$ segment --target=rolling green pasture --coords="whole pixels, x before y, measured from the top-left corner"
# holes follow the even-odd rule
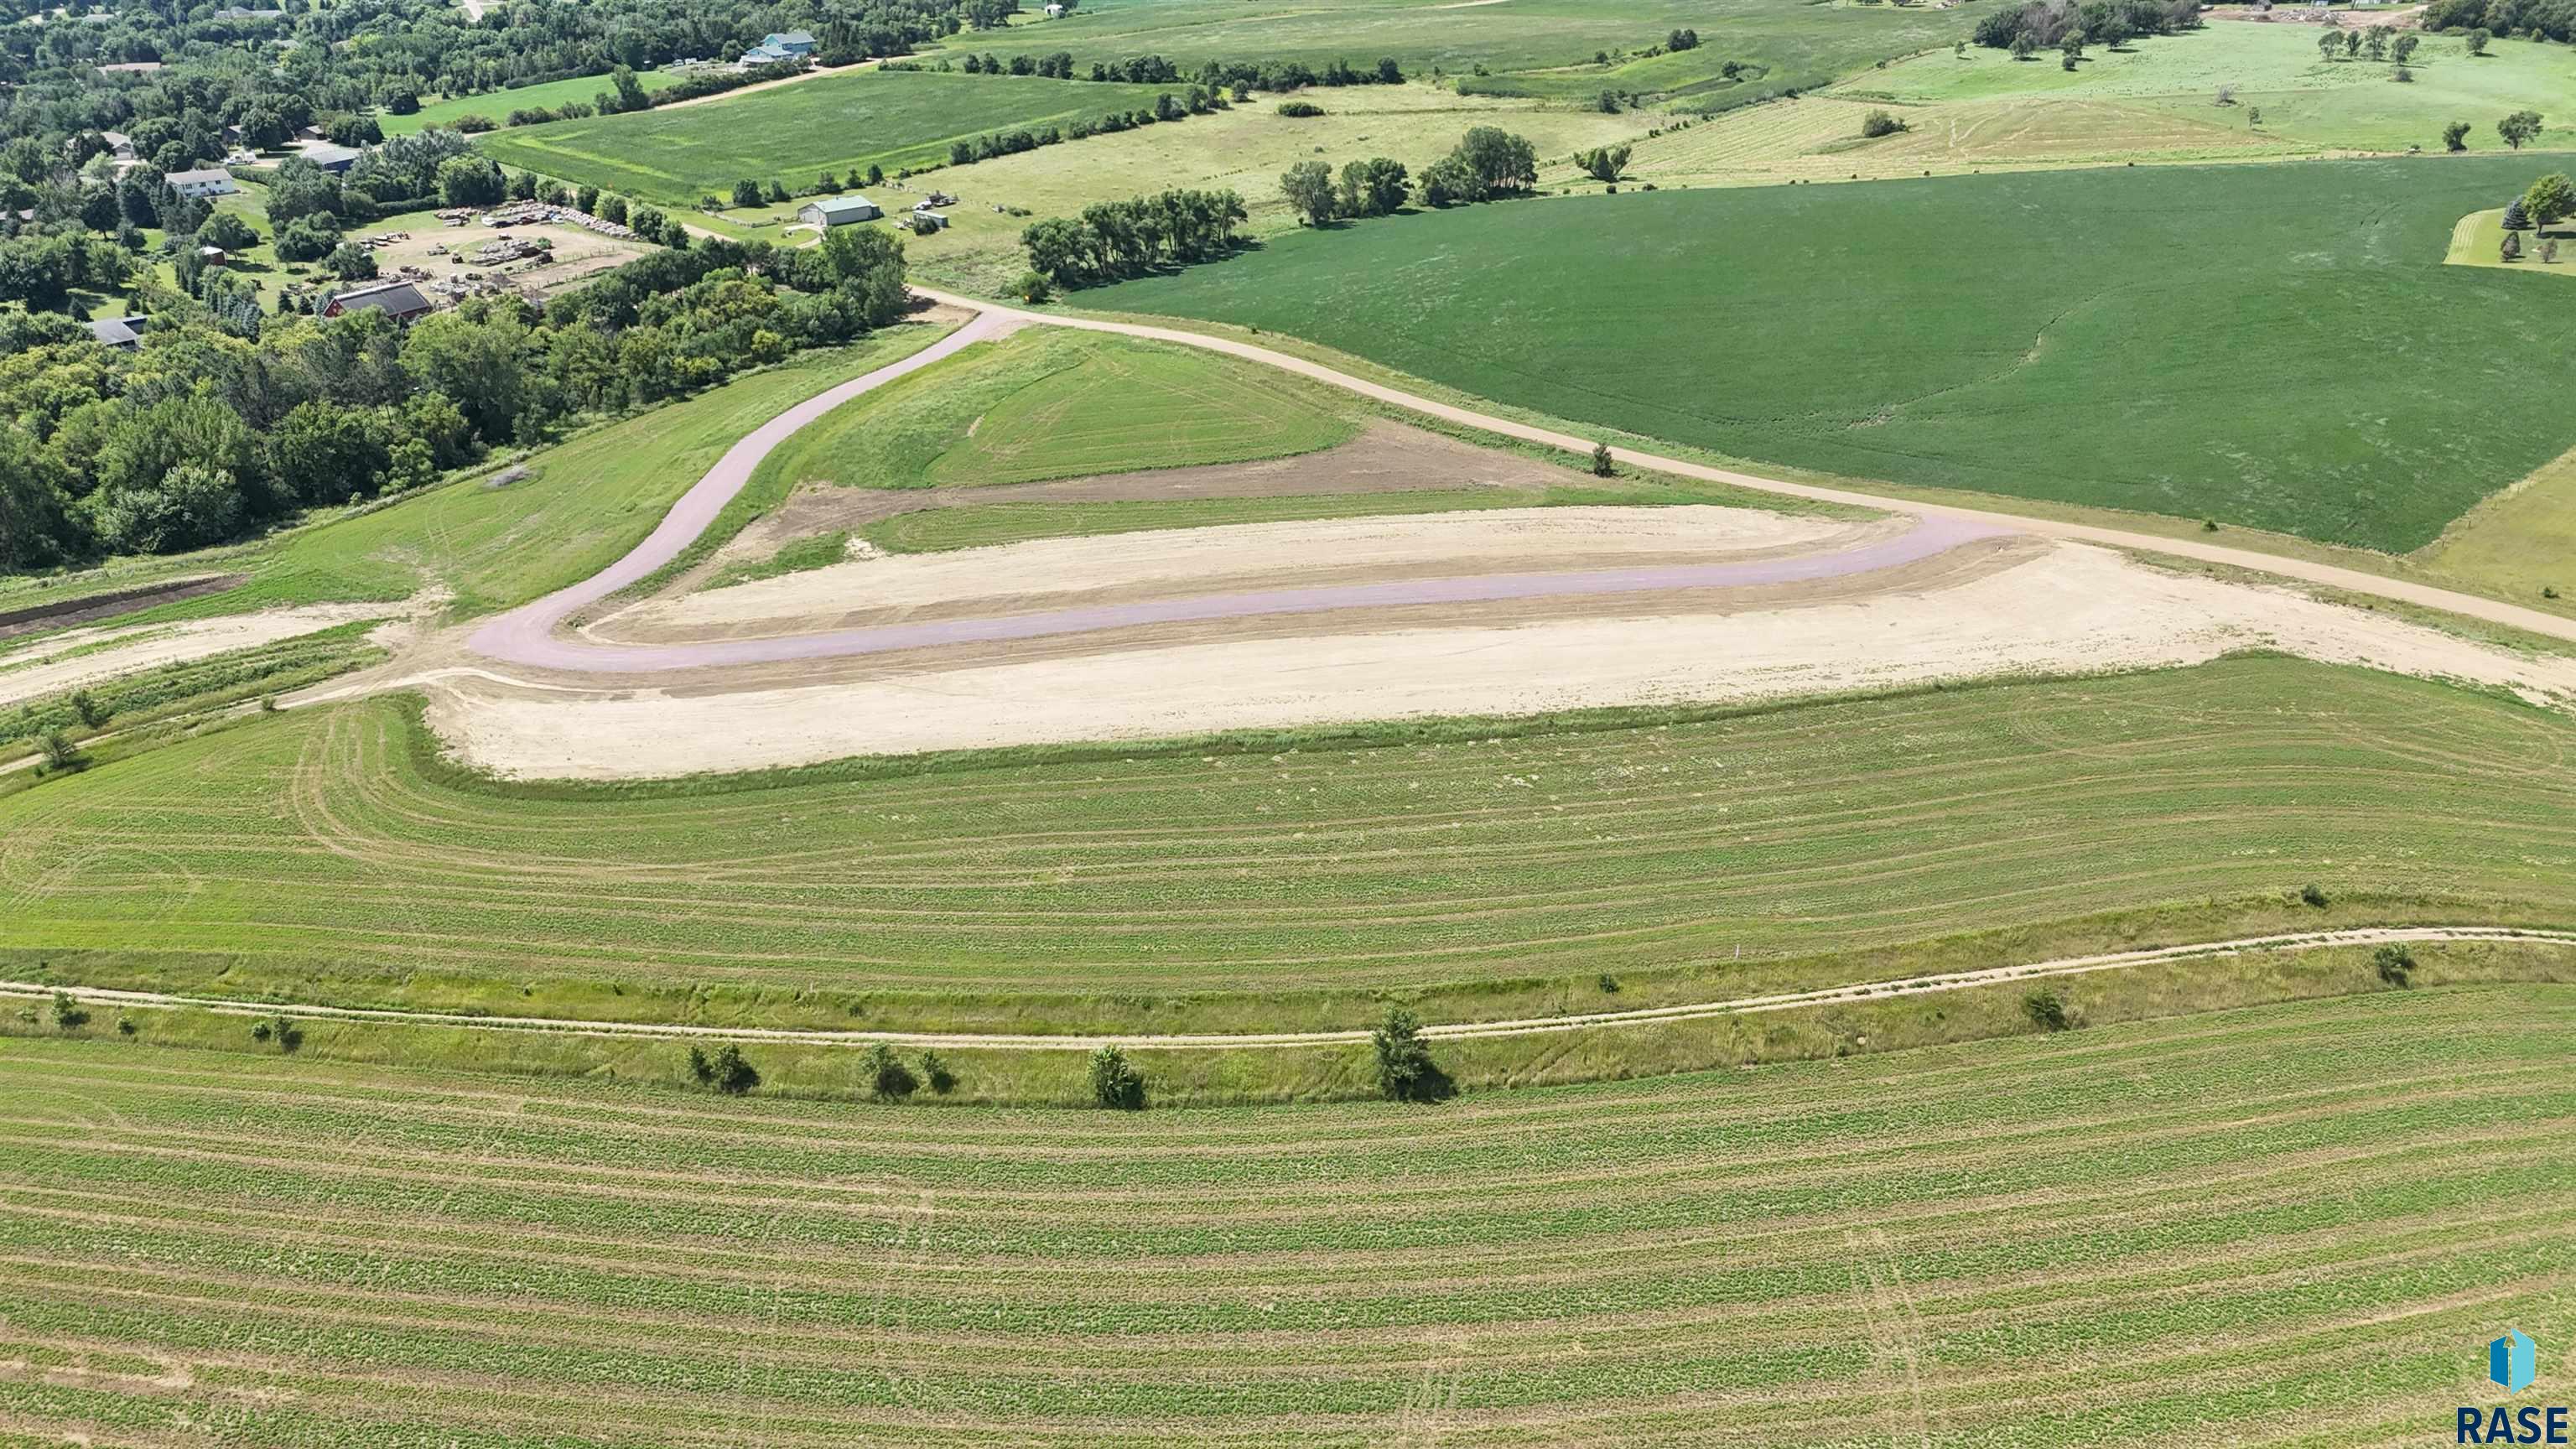
[[[1387,989],[1417,994],[1434,1020],[1550,1008],[1615,973],[1624,1006],[2090,950],[2143,929],[2170,941],[2373,919],[2564,925],[2576,920],[2576,731],[2566,716],[2429,682],[2282,659],[2243,659],[2182,671],[1762,709],[1398,726],[1325,734],[876,762],[653,786],[501,785],[453,776],[400,700],[293,711],[0,801],[0,967],[19,974],[44,959],[61,980],[357,1004],[481,1007],[536,1015],[974,1029],[1274,1029],[1366,1022]],[[2332,914],[2293,901],[2310,881],[2326,890]]]
[[[1030,482],[1143,469],[1238,462],[1309,452],[1348,440],[1358,427],[1347,404],[1274,369],[1172,347],[1062,329],[1028,329],[997,343],[975,347],[844,405],[782,444],[761,466],[757,487],[813,481],[854,487],[911,488]]]
[[[1719,109],[1825,83],[1884,59],[1950,43],[1971,31],[1975,17],[1969,10],[1881,4],[1820,4],[1802,0],[1742,0],[1718,10],[1696,0],[1631,0],[1613,7],[1585,0],[1262,0],[1097,0],[1056,21],[1030,20],[1004,36],[962,34],[955,44],[1001,55],[1068,50],[1082,63],[1158,53],[1180,61],[1300,59],[1319,66],[1341,58],[1363,67],[1386,55],[1400,60],[1409,74],[1444,70],[1463,90],[1564,100],[1585,100],[1606,89],[1666,94],[1682,107]],[[1682,26],[1701,32],[1699,49],[1650,58],[1641,55]],[[1768,68],[1757,80],[1728,82],[1719,73],[1729,59]]]
[[[1934,105],[1946,103],[2033,97],[2149,106],[2200,122],[2306,146],[2368,150],[2440,152],[2443,125],[2455,119],[2472,123],[2471,150],[2504,151],[2493,124],[2514,109],[2536,109],[2551,123],[2534,146],[2576,146],[2576,71],[2562,45],[2497,39],[2485,57],[2471,57],[2459,37],[2426,35],[2408,67],[2414,82],[2395,83],[2393,62],[2319,57],[2317,25],[2217,21],[2196,32],[2139,41],[2122,52],[2091,48],[2076,72],[2067,72],[2051,54],[2020,63],[2001,50],[1971,47],[1963,58],[1942,50],[1846,82],[1837,94]],[[2233,106],[2217,104],[2220,87],[2234,88]],[[2260,110],[2259,128],[2247,115]]]
[[[2576,1335],[2576,1095],[2565,1069],[2576,987],[2394,992],[1831,1062],[1471,1096],[1439,1106],[1341,1105],[1136,1113],[918,1111],[380,1069],[125,1044],[102,1019],[80,1041],[1,1040],[0,1415],[29,1442],[153,1443],[182,1418],[223,1441],[296,1446],[916,1443],[1001,1445],[1520,1443],[2105,1446],[2280,1444],[2447,1442],[2453,1404],[2491,1402],[2483,1345],[2508,1323],[2550,1346]]]
[[[554,109],[568,103],[592,103],[600,92],[613,89],[607,75],[603,74],[430,101],[413,114],[401,117],[379,109],[378,120],[388,135],[453,125],[461,116],[480,115],[500,124],[513,110],[537,108]],[[676,78],[660,70],[638,70],[635,78],[648,91],[660,90],[672,84]]]
[[[2503,405],[2570,363],[2576,297],[2492,270],[2441,265],[2453,223],[2554,164],[2546,157],[2473,157],[2117,169],[1538,200],[1408,216],[1276,238],[1254,255],[1082,294],[1097,308],[1204,317],[1289,333],[1483,398],[1745,458],[1841,475],[2197,518],[2389,551],[2419,548],[2481,499],[2576,444],[2576,423],[2558,409]]]
[[[738,178],[809,186],[823,170],[844,174],[875,162],[887,171],[946,161],[950,143],[996,130],[1064,124],[1078,118],[1151,107],[1171,86],[1100,84],[1034,78],[871,70],[745,94],[722,102],[500,130],[478,138],[477,145],[507,165],[672,205],[690,205],[706,194],[726,195]]]

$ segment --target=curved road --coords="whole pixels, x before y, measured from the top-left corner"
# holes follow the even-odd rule
[[[704,1039],[825,1045],[1090,1051],[1106,1045],[1167,1050],[1322,1047],[1366,1044],[1373,1034],[1365,1029],[1269,1033],[1106,1036],[950,1033],[772,1028],[503,1016],[233,999],[0,980],[0,998],[45,1000],[64,993],[92,1006],[197,1009],[227,1015],[455,1026],[613,1038]],[[1655,1024],[1937,993],[2031,980],[2235,955],[2250,951],[2299,952],[2331,947],[2407,943],[2523,941],[2576,947],[2576,931],[2480,927],[2390,927],[2307,932],[2125,951],[1732,1000],[1550,1017],[1424,1025],[1424,1038],[1443,1040],[1556,1033],[1598,1027]]]
[[[1257,345],[1173,328],[1039,313],[916,287],[918,295],[978,313],[973,321],[927,349],[799,403],[739,441],[677,502],[652,534],[625,557],[590,579],[492,619],[469,637],[471,649],[496,660],[551,669],[627,674],[851,656],[932,645],[1028,638],[1146,624],[1399,605],[1599,594],[1800,581],[1888,568],[1941,552],[1971,539],[2017,533],[2177,555],[2429,607],[2562,639],[2576,640],[2576,621],[2477,596],[2316,562],[2190,540],[1789,482],[1628,449],[1613,449],[1613,458],[1631,465],[1776,494],[1912,515],[1919,524],[1905,534],[1867,546],[1797,558],[1674,567],[1478,576],[1225,594],[989,618],[901,624],[782,637],[652,645],[603,643],[560,632],[566,618],[667,566],[707,529],[777,445],[842,404],[966,348],[1024,325],[1071,327],[1201,348],[1289,371],[1408,411],[1532,443],[1588,454],[1594,441],[1442,403]]]

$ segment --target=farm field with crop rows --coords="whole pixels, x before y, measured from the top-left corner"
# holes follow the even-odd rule
[[[125,1044],[100,1023],[75,1041],[0,1039],[1,1236],[0,1415],[31,1442],[161,1443],[183,1423],[261,1445],[817,1445],[933,1437],[943,1443],[1773,1443],[2200,1444],[2216,1422],[2237,1442],[2424,1442],[2485,1390],[2483,1342],[2508,1322],[2548,1344],[2576,1335],[2576,1090],[2564,1072],[2576,987],[2404,991],[1833,1062],[1485,1095],[1430,1109],[1389,1104],[1141,1113],[906,1110],[393,1071]]]
[[[823,170],[844,174],[876,163],[886,171],[947,160],[950,142],[1000,130],[1057,125],[1118,111],[1151,110],[1162,93],[1185,87],[1078,82],[1028,77],[874,70],[751,93],[716,104],[662,109],[501,130],[477,139],[481,148],[507,165],[668,204],[687,205],[706,195],[726,195],[739,178],[810,186]]]
[[[2101,946],[2106,913],[2159,912],[2171,940],[2316,924],[2294,893],[2311,881],[2353,915],[2564,926],[2576,915],[2576,725],[2555,712],[2396,676],[2261,657],[2111,679],[2002,685],[1606,727],[1419,725],[1219,746],[1127,746],[850,767],[664,786],[488,785],[448,780],[399,699],[299,711],[0,801],[0,959],[20,978],[41,958],[60,980],[362,1004],[481,1007],[520,1014],[972,1029],[1272,1029],[1366,1024],[1380,988],[1414,988],[1435,1020],[1503,1012],[1617,972],[1624,1006],[1905,973],[1905,947],[1976,930],[2008,931],[2021,960]]]
[[[2496,406],[2568,359],[2576,299],[2545,279],[2441,264],[2454,223],[2551,168],[2539,157],[2127,168],[1527,201],[1407,216],[1279,237],[1253,256],[1082,293],[1097,308],[1203,317],[1287,332],[1484,398],[1757,460],[1858,477],[2199,518],[2379,549],[2415,549],[2476,503],[2576,444],[2576,426],[2555,410]]]

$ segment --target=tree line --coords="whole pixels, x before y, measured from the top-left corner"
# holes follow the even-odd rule
[[[2197,0],[2082,0],[2031,0],[2027,4],[1986,13],[1972,32],[1974,43],[2026,56],[2038,49],[2061,49],[2072,34],[2080,44],[2093,43],[2115,48],[2131,39],[2164,35],[2202,27]]]
[[[817,248],[793,251],[723,241],[647,255],[539,308],[515,298],[476,299],[405,328],[372,310],[327,320],[290,316],[248,340],[229,331],[202,301],[147,283],[140,297],[154,320],[134,352],[100,347],[79,324],[59,315],[0,313],[0,506],[0,569],[22,571],[78,562],[109,552],[175,552],[233,539],[302,510],[418,486],[499,446],[537,442],[568,421],[661,402],[805,347],[836,344],[898,319],[906,303],[900,243],[881,230],[838,228]]]
[[[2433,0],[2423,15],[2422,24],[2426,30],[2450,33],[2487,32],[2489,36],[2509,36],[2532,40],[2576,42],[2576,0]]]

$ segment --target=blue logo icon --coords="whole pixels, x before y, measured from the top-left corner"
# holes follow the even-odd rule
[[[2489,1374],[2492,1381],[2509,1392],[2518,1392],[2532,1384],[2536,1377],[2536,1346],[2533,1340],[2519,1331],[2509,1329],[2506,1335],[2493,1340],[2489,1346]]]

